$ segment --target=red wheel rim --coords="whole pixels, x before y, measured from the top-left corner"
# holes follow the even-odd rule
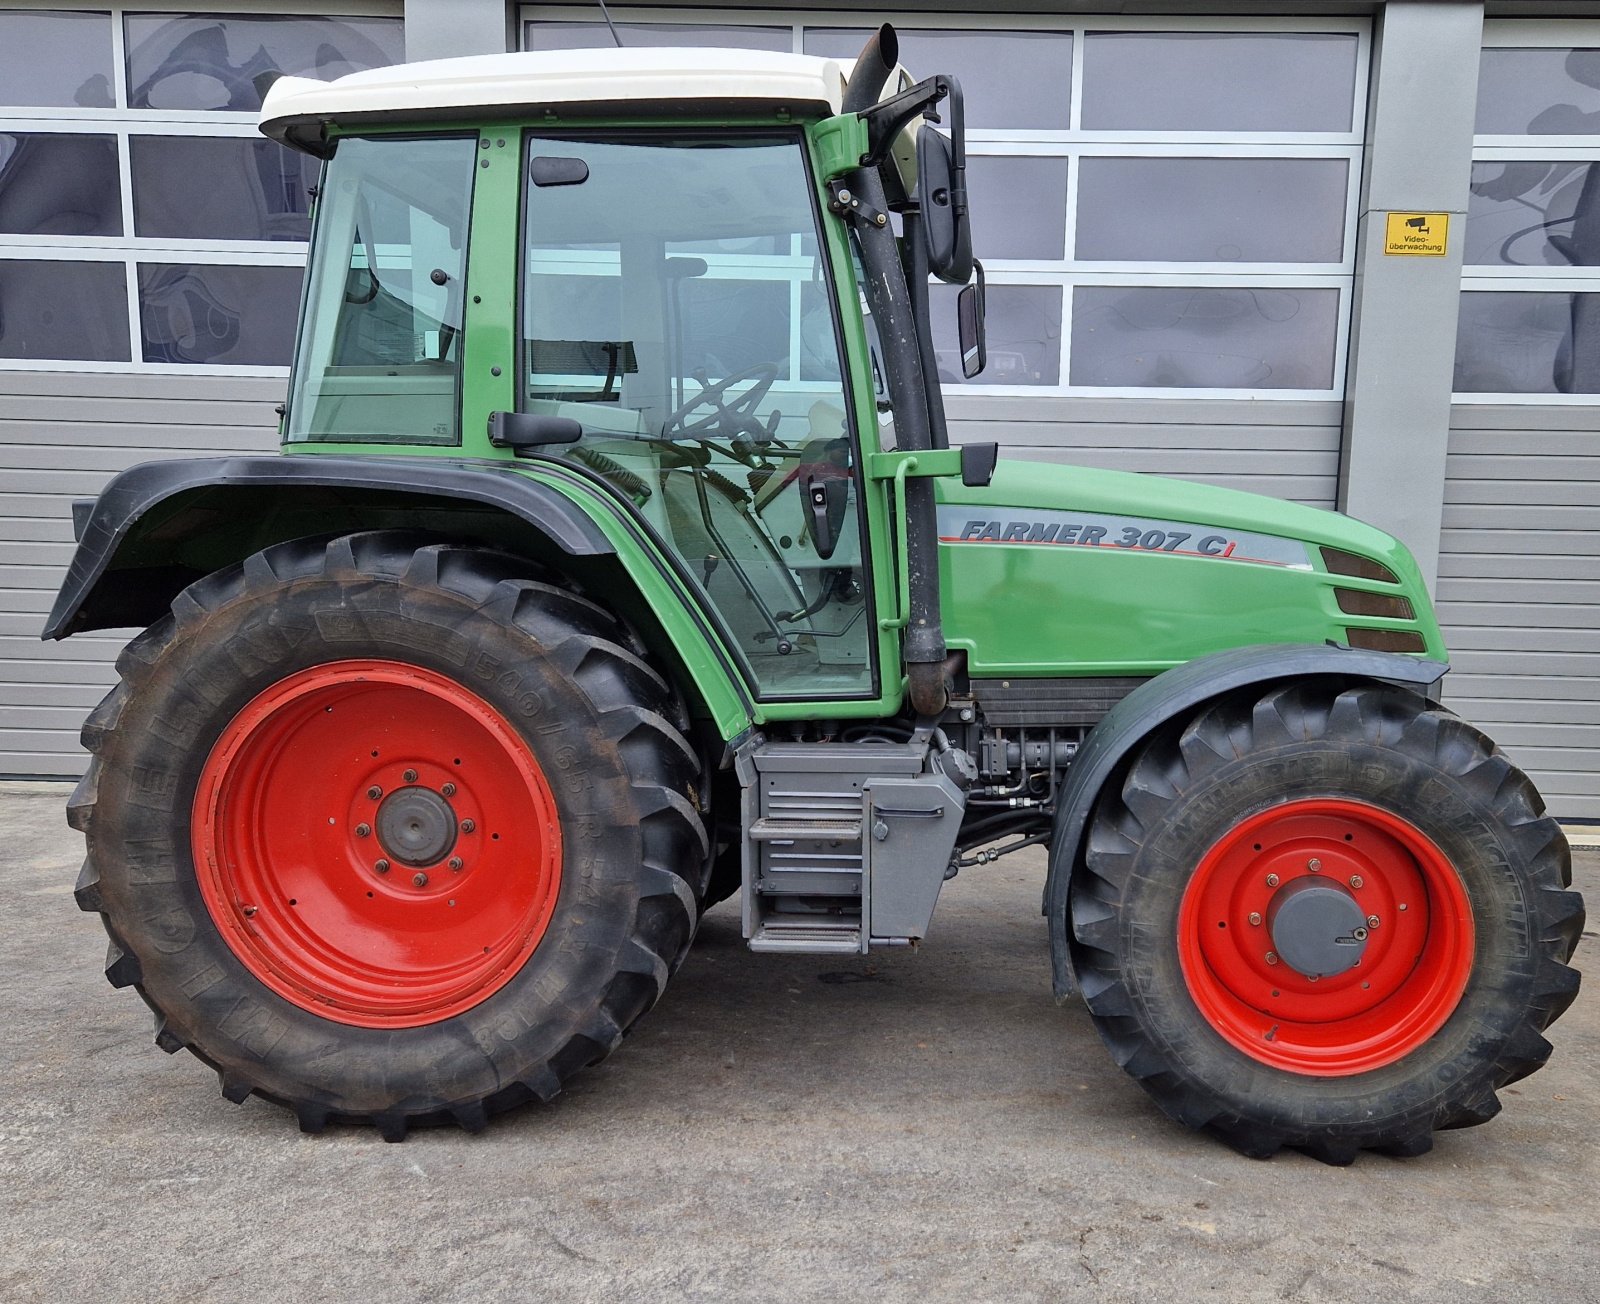
[[[554,797],[530,748],[485,701],[445,676],[402,663],[374,660],[335,662],[293,674],[260,694],[229,723],[208,757],[196,793],[190,837],[200,888],[213,920],[243,965],[278,995],[327,1019],[364,1027],[415,1026],[448,1018],[481,1002],[509,981],[538,946],[552,914],[561,882],[561,837]]]
[[[1263,1064],[1307,1075],[1333,1077],[1367,1072],[1399,1060],[1437,1033],[1458,1005],[1473,967],[1474,928],[1467,893],[1454,867],[1435,843],[1408,821],[1366,803],[1341,799],[1312,799],[1292,802],[1245,819],[1217,842],[1197,866],[1182,900],[1178,921],[1180,961],[1189,993],[1210,1025],[1231,1044]],[[1336,886],[1355,902],[1367,925],[1358,961],[1344,972],[1314,977],[1297,971],[1275,954],[1270,920],[1284,890],[1306,878]]]

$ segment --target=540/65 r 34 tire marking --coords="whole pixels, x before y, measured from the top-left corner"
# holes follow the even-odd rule
[[[392,660],[352,660],[324,664],[289,676],[259,694],[224,729],[203,770],[194,801],[193,855],[205,904],[242,964],[278,995],[324,1018],[364,1027],[407,1027],[442,1020],[478,1004],[506,984],[540,944],[560,888],[562,839],[554,798],[532,751],[484,700],[441,674]]]

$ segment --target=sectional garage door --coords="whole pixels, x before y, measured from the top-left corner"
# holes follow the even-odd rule
[[[1451,436],[1439,582],[1439,612],[1455,666],[1445,685],[1450,706],[1486,728],[1536,781],[1554,814],[1567,819],[1600,818],[1600,425],[1595,408],[1473,406],[1457,407]]]
[[[270,379],[206,379],[125,375],[96,377],[91,388],[78,375],[40,373],[5,377],[8,393],[0,404],[0,776],[73,776],[81,774],[86,760],[77,740],[83,717],[114,682],[114,658],[131,631],[103,631],[47,645],[38,636],[72,553],[71,500],[95,495],[113,473],[144,460],[274,450],[277,445],[275,404],[282,401],[284,382]]]

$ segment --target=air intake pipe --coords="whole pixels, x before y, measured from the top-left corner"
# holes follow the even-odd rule
[[[916,317],[893,230],[863,221],[857,225],[868,300],[879,329],[886,378],[894,404],[899,449],[909,452],[932,449],[929,387],[925,384]],[[943,665],[947,654],[941,625],[936,516],[933,483],[928,477],[911,477],[906,483],[906,520],[902,522],[909,593],[908,619],[902,642],[911,707],[922,716],[942,713],[948,699]],[[849,78],[842,98],[842,112],[859,112],[877,103],[888,79],[898,64],[898,41],[892,25],[884,24],[865,44]],[[846,182],[867,212],[888,212],[888,200],[877,168],[858,168]]]

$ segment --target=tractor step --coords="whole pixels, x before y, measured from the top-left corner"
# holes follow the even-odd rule
[[[817,820],[765,817],[755,820],[749,831],[749,837],[756,841],[783,842],[789,841],[818,840],[859,843],[862,831],[861,819]]]
[[[789,743],[758,740],[736,758],[743,795],[743,925],[752,951],[828,954],[865,953],[871,944],[902,945],[924,934],[964,809],[964,792],[930,764],[927,742]]]
[[[859,916],[817,917],[786,919],[767,916],[748,939],[751,951],[768,953],[837,954],[859,954],[864,950]]]

